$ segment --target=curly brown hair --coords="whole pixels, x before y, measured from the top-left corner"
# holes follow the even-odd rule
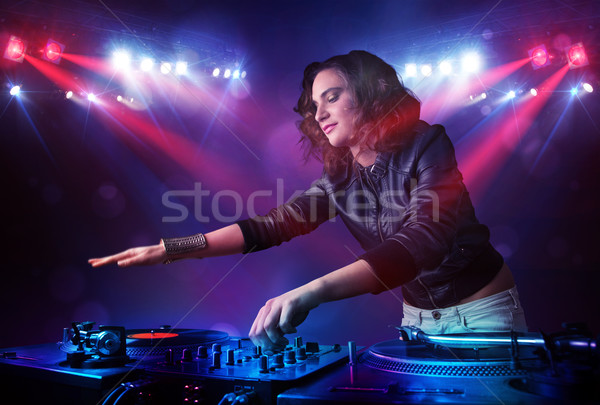
[[[335,147],[330,144],[315,118],[316,110],[312,97],[312,88],[314,80],[318,73],[327,69],[335,69],[346,82],[351,92],[356,110],[353,126],[354,132],[350,140],[353,145],[360,145],[361,150],[369,148],[378,152],[399,150],[406,141],[414,125],[418,122],[420,115],[420,102],[412,92],[403,85],[395,69],[378,57],[366,51],[352,51],[348,54],[335,56],[323,62],[313,62],[306,67],[302,83],[302,92],[294,110],[303,117],[298,126],[303,135],[301,141],[305,150],[305,159],[313,156],[323,162],[325,170],[328,174],[333,175],[346,167],[353,159],[348,147]]]

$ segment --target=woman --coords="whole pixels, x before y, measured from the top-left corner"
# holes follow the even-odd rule
[[[255,345],[277,349],[288,343],[285,334],[294,332],[312,309],[323,303],[367,293],[376,293],[402,286],[404,316],[401,324],[417,326],[427,333],[447,333],[526,330],[525,320],[511,273],[500,254],[490,245],[488,228],[478,222],[455,160],[453,147],[442,126],[431,126],[419,120],[420,104],[399,80],[395,70],[381,59],[365,51],[353,51],[346,55],[335,56],[322,63],[313,63],[305,69],[301,95],[295,110],[303,117],[300,126],[307,154],[322,158],[324,174],[305,192],[291,202],[272,210],[266,215],[248,219],[206,234],[183,238],[164,239],[157,245],[133,248],[115,255],[89,261],[94,267],[112,263],[122,266],[154,264],[178,259],[205,257],[262,250],[313,230],[320,224],[338,215],[366,251],[356,261],[266,302],[255,319],[249,334]]]

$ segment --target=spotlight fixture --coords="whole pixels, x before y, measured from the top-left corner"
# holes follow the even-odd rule
[[[586,92],[590,93],[594,92],[592,91],[594,90],[592,85],[588,83],[584,83],[583,82],[582,87]]]
[[[96,96],[92,93],[89,93],[87,96],[88,101],[93,102],[97,101],[96,100]]]
[[[531,63],[534,70],[550,65],[550,57],[547,50],[545,45],[542,44],[530,49],[528,52]]]
[[[218,77],[220,74],[220,69],[218,68],[214,68],[212,72],[212,76],[214,77]]]
[[[178,61],[175,65],[175,73],[178,75],[185,75],[187,72],[188,63],[183,61]]]
[[[13,35],[11,35],[7,44],[4,54],[4,58],[20,63],[23,63],[25,53],[27,46],[26,42],[20,38]]]
[[[481,62],[480,57],[477,53],[471,52],[462,57],[462,68],[464,72],[469,73],[476,73],[480,70],[481,66]]]
[[[537,96],[538,94],[538,90],[535,88],[531,88],[530,90],[530,94],[533,96]]]
[[[408,77],[416,77],[417,75],[417,65],[414,63],[409,63],[405,64],[405,76]]]
[[[118,50],[113,53],[113,60],[112,58],[113,66],[118,70],[124,70],[129,68],[131,60],[129,53],[123,50]]]
[[[10,95],[13,96],[18,96],[20,94],[20,90],[21,90],[20,86],[16,85],[10,89]]]
[[[226,69],[224,72],[224,73],[223,77],[227,79],[230,78],[232,73],[230,69]]]
[[[439,68],[440,72],[444,75],[450,75],[452,72],[452,63],[451,65],[450,61],[444,60],[446,61],[442,61],[439,65]]]
[[[154,65],[154,61],[152,58],[148,57],[145,57],[141,60],[140,65],[140,69],[145,72],[147,72],[151,71]]]
[[[589,65],[589,61],[584,47],[581,42],[573,45],[567,50],[567,58],[570,69],[578,68]]]
[[[509,99],[513,99],[517,96],[516,95],[515,91],[512,91],[512,90],[508,92],[507,96]]]
[[[424,77],[428,77],[431,76],[432,72],[432,66],[429,64],[422,64],[421,67],[420,71],[421,73]]]
[[[170,73],[172,69],[172,65],[168,62],[162,62],[160,69],[161,73],[165,75]]]
[[[58,42],[52,39],[48,39],[47,43],[43,51],[42,55],[42,59],[46,60],[55,64],[59,64],[61,60],[65,45]]]
[[[65,93],[65,98],[67,99],[71,99],[73,95],[73,91],[70,90]]]
[[[240,77],[242,78],[240,79],[244,79],[247,75],[247,72],[246,71],[242,71]]]
[[[232,78],[235,79],[239,79],[240,77],[240,71],[236,69],[233,73]]]

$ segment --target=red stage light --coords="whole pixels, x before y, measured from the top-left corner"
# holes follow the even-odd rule
[[[56,64],[60,62],[64,48],[64,45],[54,40],[49,39],[45,47],[42,55],[42,59],[49,61]]]
[[[4,53],[4,58],[15,61],[21,63],[23,62],[25,52],[26,48],[26,43],[22,39],[15,36],[10,36],[9,40]]]
[[[535,70],[550,64],[550,57],[544,44],[531,48],[528,52],[531,62],[533,69]]]
[[[585,49],[582,43],[578,43],[571,46],[567,51],[567,57],[570,69],[582,67],[588,65],[589,63]]]

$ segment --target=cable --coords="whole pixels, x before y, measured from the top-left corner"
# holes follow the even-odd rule
[[[131,386],[127,386],[122,394],[117,398],[113,404],[113,405],[117,405],[121,400],[125,398],[126,394],[127,394],[135,387]]]
[[[113,404],[115,403],[110,400],[112,399],[118,395],[120,396],[119,393],[124,390],[126,389],[126,387],[122,385],[120,385],[111,392],[108,396],[102,403],[102,405],[108,405]]]

